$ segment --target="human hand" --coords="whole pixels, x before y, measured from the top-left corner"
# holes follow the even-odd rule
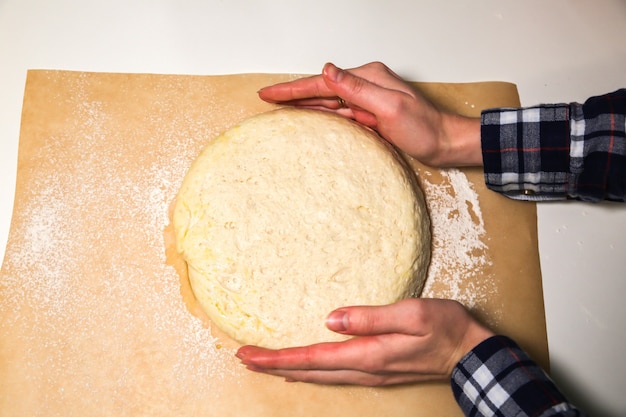
[[[482,156],[480,144],[480,120],[465,117],[441,111],[416,90],[382,63],[374,62],[349,70],[342,70],[329,63],[325,65],[321,74],[263,88],[259,92],[259,97],[268,102],[330,111],[355,120],[375,130],[384,138],[413,157],[428,165],[439,167],[482,165]]]
[[[450,300],[417,298],[404,300],[385,306],[344,307],[333,311],[328,317],[326,324],[329,329],[343,334],[357,336],[346,341],[323,343],[307,346],[273,350],[252,346],[242,346],[236,355],[248,369],[255,371],[283,377],[288,381],[299,381],[326,384],[347,384],[371,386],[388,385],[449,379],[454,366],[476,345],[493,335],[491,331],[479,324],[460,303]]]

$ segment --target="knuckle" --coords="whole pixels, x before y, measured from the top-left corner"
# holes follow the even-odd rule
[[[359,334],[364,335],[370,335],[375,334],[377,330],[380,326],[379,325],[381,318],[377,313],[376,315],[376,309],[365,307],[357,315],[351,314],[350,317],[350,325],[353,329],[358,331]]]
[[[371,387],[381,387],[389,385],[393,380],[393,374],[376,374],[374,375],[369,375],[367,379],[363,381],[363,385]]]
[[[307,367],[311,367],[312,365],[315,361],[315,353],[313,349],[312,350],[310,346],[307,346],[302,348],[302,360],[303,364]]]
[[[363,359],[360,366],[361,370],[369,374],[378,375],[388,370],[390,364],[390,360],[387,355],[388,349],[387,350],[382,342],[377,342],[375,346],[370,346],[370,350],[371,354],[364,358]]]
[[[372,70],[382,72],[388,72],[389,70],[388,66],[383,63],[379,61],[374,61],[369,64]]]
[[[354,76],[350,78],[351,82],[350,82],[349,86],[353,94],[356,95],[360,94],[363,90],[366,84],[366,80],[357,76]]]
[[[390,94],[387,98],[384,106],[381,107],[380,114],[381,118],[393,120],[395,118],[399,115],[403,115],[411,112],[411,105],[410,98],[405,94],[398,93],[396,94]]]
[[[378,361],[369,357],[363,357],[360,364],[358,367],[359,370],[363,372],[370,373],[375,373],[375,372],[377,368],[377,363]]]

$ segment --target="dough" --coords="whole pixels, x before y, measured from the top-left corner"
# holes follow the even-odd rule
[[[372,131],[344,118],[327,112],[286,108],[261,114],[248,119],[210,142],[193,163],[178,193],[173,216],[177,248],[187,263],[191,287],[199,303],[214,323],[237,342],[273,348],[301,345],[346,338],[325,328],[325,318],[333,310],[342,306],[387,304],[419,293],[423,287],[430,258],[430,224],[423,198],[413,172],[395,149]]]

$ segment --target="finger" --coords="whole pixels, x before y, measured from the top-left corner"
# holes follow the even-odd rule
[[[301,382],[331,385],[349,385],[372,386],[382,386],[412,383],[430,381],[442,380],[446,379],[440,375],[421,374],[409,373],[392,373],[374,374],[353,370],[296,370],[266,369],[249,366],[247,368],[252,371],[282,377],[289,382]]]
[[[380,306],[362,306],[346,307],[335,310],[328,316],[326,324],[329,329],[339,333],[357,336],[379,335],[395,333],[419,336],[425,334],[429,331],[427,309],[430,300],[424,299],[406,299],[392,304]]]
[[[258,93],[263,100],[274,103],[282,103],[306,98],[323,97],[330,98],[338,96],[334,89],[329,89],[327,82],[322,75],[313,75],[315,76],[304,77],[291,81],[280,83],[262,88]],[[381,87],[395,90],[402,91],[407,89],[407,85],[401,78],[385,65],[378,62],[374,62],[346,71],[352,73],[361,78],[368,79],[376,79],[375,83]],[[335,67],[330,63],[325,65],[323,73],[330,67]]]
[[[264,100],[273,103],[282,103],[311,98],[330,98],[335,97],[335,93],[329,90],[321,75],[306,77],[291,81],[277,84],[262,88],[258,93],[259,97]]]
[[[337,114],[346,118],[355,120],[361,124],[374,129],[378,128],[378,121],[375,115],[367,111],[352,105],[345,105],[336,99],[305,99],[282,103],[280,104],[290,105],[299,108],[327,111]]]
[[[393,353],[393,345],[396,341],[393,335],[388,335],[390,339],[384,342],[375,337],[350,339],[342,342],[321,343],[308,346],[273,350],[252,346],[245,346],[240,348],[236,355],[244,365],[251,365],[262,369],[321,370],[340,370],[344,369],[363,370],[375,370],[382,369],[378,359]]]
[[[387,66],[380,62],[372,62],[362,66],[346,70],[355,75],[368,80],[379,86],[387,89],[408,92],[413,91],[406,81],[399,76]]]
[[[374,384],[375,376],[360,371],[352,370],[301,370],[269,369],[261,368],[253,366],[246,366],[248,370],[255,372],[282,377],[289,382],[302,382],[332,385],[346,384],[355,385],[370,385]]]
[[[327,111],[335,113],[349,119],[353,119],[364,125],[373,129],[377,129],[377,120],[376,116],[369,112],[354,106],[349,107],[346,103],[340,102],[336,96],[331,98],[309,98],[280,102],[281,105],[291,106],[299,108]]]
[[[369,127],[375,130],[378,128],[378,119],[375,114],[352,105],[353,106],[335,111],[345,117],[351,118],[355,120],[361,124]]]
[[[341,109],[346,107],[344,102],[340,101],[337,97],[328,98],[317,97],[313,98],[308,98],[286,101],[279,103],[285,105],[298,107],[303,108],[312,108],[330,110],[336,110]]]

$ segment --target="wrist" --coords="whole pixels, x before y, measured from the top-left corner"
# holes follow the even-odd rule
[[[495,336],[495,333],[486,327],[477,322],[473,322],[468,327],[462,340],[454,354],[451,358],[451,363],[450,372],[471,352],[478,346],[486,340],[490,339],[491,337]]]
[[[472,350],[477,346],[486,340],[496,335],[493,331],[477,322],[475,322],[469,327],[464,339],[463,348],[464,352],[462,356],[464,356]]]
[[[480,130],[480,118],[472,118],[450,113],[442,113],[442,143],[446,144],[441,166],[453,167],[466,166],[483,166]]]

